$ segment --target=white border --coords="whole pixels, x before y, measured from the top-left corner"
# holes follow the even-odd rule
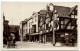
[[[80,0],[54,0],[52,1],[52,0],[35,0],[33,1],[33,0],[2,0],[2,1],[18,1],[18,2],[25,2],[26,1],[26,2],[39,2],[40,1],[40,2],[80,2]],[[79,17],[78,18],[79,19],[78,22],[79,22],[78,27],[79,30],[78,30],[78,33],[80,33],[80,13],[78,11],[79,15],[78,15]],[[79,41],[78,43],[79,43],[79,45],[80,45],[80,34],[78,34],[78,41]],[[0,12],[0,25],[1,25],[1,12]],[[1,11],[1,0],[0,0],[0,11]],[[78,7],[79,7],[79,9],[78,9],[80,11],[80,3],[79,3],[79,6]],[[1,43],[0,43],[0,49],[1,49]],[[0,31],[0,34],[1,34],[1,31]],[[1,35],[0,35],[0,38],[1,38]],[[0,39],[0,42],[1,42],[1,39]],[[0,26],[0,28],[2,27]],[[11,49],[9,49],[10,51]],[[49,48],[48,50],[50,50]],[[61,48],[59,47],[59,48]],[[1,29],[0,30],[1,30]],[[79,46],[80,47],[80,46]],[[80,48],[79,48],[80,49]],[[20,49],[21,50],[21,49]],[[42,50],[42,49],[41,50]],[[44,49],[43,49],[44,50]],[[46,49],[47,50],[47,49]],[[58,50],[58,49],[57,49]],[[69,49],[68,49],[69,50]],[[1,51],[1,50],[0,51]]]

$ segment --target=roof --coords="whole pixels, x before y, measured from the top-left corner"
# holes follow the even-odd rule
[[[15,31],[19,30],[19,25],[9,25],[9,31],[12,32],[17,32]]]
[[[47,12],[47,10],[40,10],[39,13],[42,14],[46,14]]]
[[[59,17],[69,17],[69,12],[70,14],[71,8],[70,7],[58,6],[54,5],[54,8],[57,12]],[[51,18],[52,14],[53,16],[51,9],[49,12],[46,10],[40,10],[40,12],[38,13],[46,15],[47,12]]]
[[[4,20],[6,22],[10,22],[8,20]]]
[[[69,16],[73,11],[73,10],[77,8],[77,4],[76,6],[72,7],[70,11]]]
[[[55,6],[54,4],[54,8],[57,12],[59,17],[64,16],[68,16],[71,9],[72,8],[61,6]]]
[[[19,27],[19,25],[9,25],[9,27]]]

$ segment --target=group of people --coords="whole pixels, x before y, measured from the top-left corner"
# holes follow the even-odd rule
[[[16,44],[15,35],[14,34],[10,34],[6,39],[4,36],[3,41],[3,42],[6,46],[7,44],[7,48],[15,48],[15,44],[16,46],[15,42]]]

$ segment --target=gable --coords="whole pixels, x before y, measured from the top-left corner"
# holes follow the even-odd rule
[[[76,6],[72,7],[70,11],[69,15],[74,14],[78,15],[77,14],[77,4]],[[74,12],[74,13],[73,14],[73,12]]]

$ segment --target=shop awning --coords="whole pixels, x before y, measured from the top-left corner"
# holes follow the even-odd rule
[[[31,33],[33,34],[29,34],[32,35],[39,35],[39,33]]]

